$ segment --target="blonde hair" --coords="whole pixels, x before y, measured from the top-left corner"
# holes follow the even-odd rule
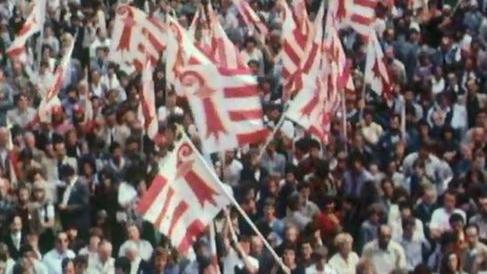
[[[347,233],[340,233],[335,237],[334,241],[334,245],[338,247],[341,244],[347,242],[353,243],[353,239],[351,235]]]

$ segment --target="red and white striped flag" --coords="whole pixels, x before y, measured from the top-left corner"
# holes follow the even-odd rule
[[[179,80],[190,105],[201,140],[206,153],[220,152],[237,148],[248,144],[262,142],[268,133],[263,123],[263,113],[259,95],[257,90],[258,86],[255,76],[247,69],[232,70],[211,64],[203,64],[201,65],[190,65],[183,68],[179,76]]]
[[[327,26],[325,34],[324,45],[325,55],[327,59],[327,63],[336,71],[336,77],[332,80],[336,86],[338,90],[343,90],[347,83],[347,74],[346,76],[347,68],[347,59],[340,39],[338,33],[336,22],[333,16],[329,10],[327,15],[326,26]]]
[[[242,20],[249,30],[251,35],[256,29],[259,32],[260,36],[264,37],[267,36],[268,32],[267,26],[263,23],[259,17],[252,8],[246,0],[235,0],[233,1],[238,10],[240,15],[241,15]]]
[[[142,215],[144,219],[152,223],[158,231],[167,236],[180,253],[188,251],[194,241],[204,232],[205,228],[223,208],[231,203],[222,185],[214,171],[207,166],[204,159],[187,137],[183,136],[181,140],[176,143],[173,151],[167,157],[159,173],[154,179],[147,192],[140,201],[137,210]]]
[[[138,118],[143,124],[143,126],[148,137],[153,141],[158,132],[158,122],[156,110],[155,95],[153,77],[153,65],[151,61],[147,60],[145,67],[142,73],[142,88],[140,102],[138,109]]]
[[[36,0],[34,2],[32,10],[22,27],[18,33],[15,39],[5,53],[11,58],[23,59],[22,57],[25,53],[25,45],[28,39],[38,32],[40,32],[44,25],[46,14],[46,0]]]
[[[293,99],[290,103],[289,107],[285,113],[286,117],[303,127],[308,132],[320,140],[325,140],[326,135],[323,129],[323,122],[326,118],[327,113],[325,110],[324,105],[326,97],[326,84],[316,71],[315,73],[303,75],[304,84],[302,89]]]
[[[60,62],[56,68],[54,75],[53,80],[43,98],[42,99],[38,108],[38,119],[43,122],[44,121],[50,121],[50,117],[51,111],[53,107],[61,105],[58,95],[64,83],[66,73],[70,62],[74,47],[76,37],[71,37],[70,45],[69,45]]]
[[[112,41],[109,56],[110,60],[121,65],[132,65],[139,71],[143,69],[147,55],[153,61],[157,61],[166,47],[166,26],[157,21],[157,19],[149,16],[139,9],[126,5],[121,5],[117,8],[112,33]]]
[[[167,16],[167,22],[169,30],[166,35],[167,39],[166,64],[166,81],[169,87],[171,86],[178,87],[179,85],[178,77],[183,66],[190,64],[207,64],[212,63],[210,59],[194,45],[193,40],[189,36],[184,28],[171,16]],[[176,92],[181,95],[181,88],[176,88]]]
[[[323,25],[324,9],[324,5],[321,5],[318,11],[311,30],[310,37],[313,38],[310,42],[308,42],[305,49],[304,56],[300,63],[298,70],[296,71],[291,83],[287,86],[291,87],[291,91],[290,95],[303,89],[303,77],[307,74],[321,70],[324,64],[322,58],[327,53],[323,52],[323,48],[324,50],[323,41]]]
[[[207,11],[209,19],[207,21],[203,6],[200,6],[189,30],[190,39],[193,38],[196,47],[212,61],[218,65],[232,69],[246,68],[247,66],[243,61],[239,48],[233,44],[225,32],[212,8],[211,3],[208,3],[207,7]],[[200,30],[204,32],[198,42],[195,36],[196,34],[196,22],[200,22]],[[210,26],[209,30],[206,26]]]
[[[370,88],[379,95],[387,99],[390,98],[393,86],[386,63],[384,61],[384,56],[383,51],[376,34],[374,30],[371,30],[369,37],[369,40],[367,52],[365,72],[365,84],[370,85]]]
[[[307,23],[303,20],[308,17],[303,15],[304,12],[301,10],[300,22],[299,23],[295,21],[296,16],[293,13],[286,2],[283,0],[279,2],[283,10],[282,38],[282,49],[278,57],[281,61],[283,66],[282,73],[284,84],[285,93],[289,94],[292,90],[294,82],[299,75],[299,70],[301,62],[305,56],[305,51],[308,41],[309,28],[306,27]]]
[[[355,31],[363,37],[367,38],[369,34],[376,17],[375,12],[376,7],[380,0],[338,0],[331,2],[330,9],[339,27],[343,27],[348,26],[352,27]]]

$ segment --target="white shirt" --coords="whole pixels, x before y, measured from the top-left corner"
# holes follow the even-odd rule
[[[135,258],[135,260],[131,262],[130,273],[131,274],[137,274],[137,273],[139,266],[139,265],[142,260],[140,257],[136,257],[138,258]]]
[[[355,274],[356,272],[356,265],[357,265],[359,261],[359,257],[358,256],[355,252],[351,252],[346,260],[338,253],[337,253],[333,256],[331,258],[328,263],[334,270],[336,270],[337,274]]]
[[[126,254],[126,250],[128,246],[132,243],[133,243],[137,246],[137,250],[138,250],[140,258],[146,261],[150,261],[153,251],[153,247],[148,241],[141,239],[137,241],[128,240],[124,242],[120,248],[119,253],[119,257],[127,255]]]
[[[369,259],[375,268],[378,273],[389,273],[393,270],[397,268],[401,268],[401,269],[406,267],[406,258],[404,250],[399,244],[391,240],[386,250],[381,249],[378,245],[378,241],[375,240],[365,245],[363,253],[363,257]]]
[[[114,258],[109,258],[106,262],[102,263],[99,259],[98,257],[97,261],[88,268],[87,274],[114,274],[115,272],[115,268],[114,264],[115,260]]]
[[[244,267],[244,263],[240,258],[237,253],[233,248],[230,248],[228,253],[227,256],[222,257],[223,270],[223,274],[235,274],[235,267],[243,268]],[[247,260],[249,261],[251,265],[257,269],[259,268],[259,261],[251,256],[247,256]]]
[[[329,266],[330,265],[325,265],[323,271],[321,271],[317,270],[317,268],[315,264],[313,264],[305,269],[305,273],[308,274],[337,274],[337,271]]]
[[[53,274],[62,274],[62,261],[65,257],[66,258],[74,259],[76,255],[73,251],[68,249],[64,254],[60,254],[56,249],[52,249],[52,250],[45,254],[43,259],[42,261],[48,270],[48,273]]]
[[[231,163],[225,166],[224,171],[223,181],[228,184],[232,186],[236,186],[239,184],[241,171],[243,170],[243,165],[239,160],[235,159],[233,159]]]
[[[441,231],[445,231],[451,229],[451,227],[449,221],[450,216],[454,213],[456,213],[460,214],[463,218],[464,222],[466,222],[466,215],[464,211],[460,209],[455,209],[452,213],[448,213],[443,207],[435,210],[432,215],[430,223],[430,229],[437,229]]]

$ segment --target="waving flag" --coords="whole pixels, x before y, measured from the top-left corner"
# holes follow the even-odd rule
[[[193,44],[194,40],[190,38],[185,29],[171,16],[167,16],[167,22],[169,30],[166,36],[167,40],[166,71],[166,81],[169,86],[179,87],[178,77],[183,66],[191,64],[207,64],[213,62]],[[181,89],[176,87],[176,92],[181,95]]]
[[[155,95],[153,79],[153,66],[150,60],[148,60],[143,71],[142,76],[142,88],[140,102],[138,110],[138,115],[139,119],[143,124],[146,133],[149,138],[153,140],[156,136],[158,132],[158,121],[156,111]]]
[[[55,71],[53,80],[50,86],[41,101],[38,110],[38,118],[42,121],[48,121],[50,116],[51,111],[54,106],[59,106],[60,102],[58,96],[59,92],[63,85],[65,76],[70,62],[76,38],[75,37],[71,37],[70,45],[68,47],[62,58]]]
[[[268,33],[268,30],[266,26],[252,8],[246,0],[233,0],[234,4],[235,4],[244,23],[247,27],[251,33],[257,30],[261,36],[265,37]]]
[[[177,142],[174,149],[163,164],[159,173],[154,179],[147,192],[140,201],[137,210],[142,215],[144,219],[152,223],[158,231],[167,236],[178,250],[183,253],[192,245],[193,241],[203,233],[205,228],[222,209],[231,203],[218,177],[205,163],[203,158],[187,137],[183,136],[181,140]]]
[[[339,0],[331,2],[330,9],[339,27],[344,27],[349,26],[353,28],[356,32],[362,36],[367,38],[369,36],[372,25],[376,17],[375,12],[376,7],[379,2],[378,0]]]
[[[282,49],[278,57],[281,61],[283,66],[282,74],[284,79],[284,87],[287,93],[291,90],[296,77],[299,77],[299,70],[301,61],[305,56],[305,51],[307,43],[308,35],[306,24],[303,23],[306,17],[301,9],[301,22],[297,22],[294,20],[298,17],[293,14],[286,1],[283,0],[279,2],[283,10],[282,38]]]
[[[291,80],[288,84],[288,93],[285,95],[292,95],[297,92],[303,89],[303,83],[305,75],[310,73],[312,71],[316,71],[320,70],[324,64],[322,59],[323,53],[323,27],[324,5],[321,5],[316,16],[314,23],[312,27],[310,35],[313,39],[307,43],[305,50],[303,59],[300,62],[298,69],[294,74]]]
[[[147,56],[149,56],[153,61],[157,61],[166,47],[166,26],[157,21],[155,18],[150,17],[142,11],[128,5],[119,5],[116,12],[112,34],[112,42],[109,55],[110,60],[122,65],[132,65],[138,70],[142,70]]]
[[[9,57],[14,58],[20,58],[25,52],[25,45],[28,39],[38,32],[42,30],[45,21],[46,13],[46,0],[35,0],[34,3],[33,9],[18,33],[15,39],[7,50],[6,52]]]
[[[384,56],[382,48],[375,33],[372,29],[369,36],[369,42],[367,52],[365,72],[365,84],[369,84],[371,89],[379,95],[381,95],[386,99],[390,98],[393,86],[386,63],[384,61]]]
[[[183,68],[179,77],[182,87],[189,102],[202,143],[206,153],[221,152],[264,140],[268,133],[263,123],[263,114],[259,94],[258,96],[256,78],[247,70],[233,70],[209,64],[190,65]]]

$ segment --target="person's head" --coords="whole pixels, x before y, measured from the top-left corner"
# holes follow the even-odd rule
[[[464,220],[462,215],[458,213],[454,213],[450,216],[449,221],[450,225],[453,231],[457,231],[458,232],[463,231],[465,224],[465,220]]]
[[[33,191],[32,189],[33,199],[36,201],[41,203],[44,202],[46,196],[45,193],[45,188],[42,182],[40,181],[36,181],[33,185]]]
[[[116,259],[114,264],[115,268],[115,274],[129,274],[130,272],[131,265],[129,259],[126,257],[120,257]]]
[[[381,189],[384,196],[385,197],[389,199],[390,199],[393,197],[394,193],[394,186],[392,182],[389,178],[384,178],[381,182]]]
[[[243,251],[247,254],[249,254],[251,249],[251,240],[249,236],[242,235],[239,240],[239,244]]]
[[[400,217],[404,219],[404,218],[408,218],[412,216],[412,211],[411,204],[407,201],[403,201],[399,203],[399,205]]]
[[[456,206],[456,193],[452,191],[446,191],[443,198],[443,206],[446,211],[452,213]]]
[[[22,221],[22,219],[20,215],[13,215],[10,220],[10,232],[13,234],[21,232],[23,226]]]
[[[286,227],[285,232],[285,240],[290,243],[296,243],[296,242],[298,238],[299,232],[297,227],[293,225],[290,225]]]
[[[300,248],[301,246],[301,253],[302,259],[307,260],[311,259],[311,258],[313,251],[312,243],[311,239],[304,239],[301,243]]]
[[[21,185],[18,189],[18,200],[19,204],[24,205],[25,205],[29,202],[31,195],[29,187],[26,185]]]
[[[376,272],[373,265],[370,261],[366,259],[363,259],[359,261],[356,266],[356,274],[376,274]]]
[[[163,247],[159,247],[154,250],[153,257],[153,261],[154,267],[157,273],[162,273],[166,267],[170,262],[171,255],[171,251],[167,249],[161,248]]]
[[[89,244],[90,248],[97,248],[99,245],[103,236],[103,232],[100,228],[96,227],[90,229],[90,233]]]
[[[392,236],[392,232],[391,228],[387,225],[380,225],[378,229],[378,244],[381,249],[385,250],[387,249]]]
[[[435,188],[433,187],[426,187],[423,194],[422,199],[423,202],[430,205],[435,203],[437,198],[437,193]]]
[[[103,240],[99,243],[98,250],[98,256],[100,260],[104,262],[108,260],[111,256],[112,252],[112,245],[109,241],[105,240]]]
[[[88,267],[88,258],[85,256],[78,256],[74,259],[73,263],[74,262],[75,273],[78,274],[84,274],[86,271]]]
[[[352,250],[353,239],[351,235],[347,233],[341,233],[336,236],[334,240],[334,244],[336,247],[338,251],[342,256],[346,257]]]
[[[72,259],[68,258],[64,258],[62,261],[61,265],[62,267],[62,273],[65,274],[76,274],[74,261]]]
[[[295,246],[290,244],[283,246],[283,260],[284,264],[288,267],[293,267],[296,263],[296,253]]]
[[[407,239],[411,239],[413,236],[416,224],[415,219],[412,217],[405,217],[407,218],[403,218],[402,221],[403,237]]]
[[[12,272],[12,274],[30,274],[34,272],[33,265],[30,261],[24,258],[20,258],[15,264],[13,267]]]
[[[137,246],[134,241],[130,241],[128,242],[127,242],[125,255],[129,260],[131,262],[135,261],[139,255],[138,254],[139,252]]]
[[[58,252],[59,253],[64,254],[68,249],[69,241],[67,233],[63,232],[59,232],[56,238],[55,245],[55,247]]]
[[[138,227],[135,223],[131,223],[127,225],[127,233],[128,239],[134,241],[138,241],[140,238],[140,232]]]
[[[10,257],[9,249],[7,245],[5,243],[1,242],[0,243],[0,261],[7,261]]]
[[[482,194],[477,200],[477,202],[480,214],[487,217],[487,196],[486,194]]]
[[[252,236],[251,239],[251,254],[257,256],[261,255],[264,250],[264,245],[262,239],[259,238],[261,237],[256,236]]]
[[[24,111],[28,108],[29,104],[29,98],[24,94],[18,94],[16,98],[16,104],[17,108],[21,111]]]
[[[371,204],[367,210],[368,221],[374,224],[379,224],[381,219],[382,211],[382,210],[379,204]]]
[[[268,221],[272,221],[275,217],[275,203],[274,199],[270,198],[268,198],[265,202],[263,210],[264,212],[264,218]]]
[[[477,244],[479,241],[479,236],[478,234],[479,230],[477,225],[471,224],[465,229],[466,240],[470,248],[474,248]]]

